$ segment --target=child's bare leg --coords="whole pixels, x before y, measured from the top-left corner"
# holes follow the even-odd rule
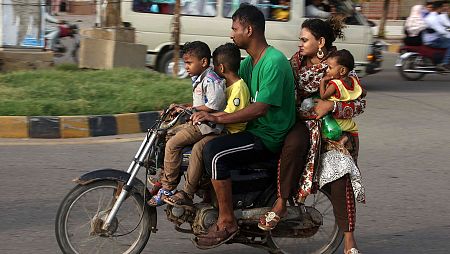
[[[345,135],[342,135],[338,142],[342,145],[344,146],[347,142],[349,138],[348,139],[347,135],[343,134]]]

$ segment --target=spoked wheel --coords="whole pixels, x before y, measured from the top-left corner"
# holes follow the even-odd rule
[[[110,227],[106,230],[102,228],[103,223],[112,207],[120,191],[120,186],[117,182],[105,180],[91,183],[86,185],[78,185],[65,197],[60,206],[57,215],[55,229],[57,241],[63,253],[77,254],[90,253],[140,253],[145,246],[149,238],[151,229],[149,217],[149,209],[144,205],[143,197],[136,193],[132,193],[122,204]]]
[[[277,237],[273,236],[269,237],[268,242],[269,246],[278,250],[270,253],[302,254],[305,253],[311,254],[312,253],[316,254],[322,253],[331,254],[338,248],[343,238],[343,232],[339,229],[333,212],[333,208],[329,194],[324,191],[320,190],[315,194],[310,194],[305,201],[305,205],[313,207],[322,215],[323,224],[319,227],[313,228],[305,232],[305,238],[285,237]]]
[[[425,74],[426,73],[417,73],[413,71],[420,71],[420,67],[426,66],[426,62],[424,58],[418,55],[410,55],[410,56],[405,59],[404,59],[402,67],[398,67],[401,75],[403,77],[407,80],[414,81],[421,79]]]

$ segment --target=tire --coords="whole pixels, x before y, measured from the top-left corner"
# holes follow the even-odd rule
[[[104,235],[105,231],[98,233],[101,223],[94,223],[103,221],[107,213],[106,211],[111,208],[113,203],[118,184],[117,182],[108,180],[102,180],[83,185],[78,185],[71,190],[61,203],[57,213],[55,224],[55,231],[58,244],[63,253],[71,254],[96,253],[123,253],[136,254],[141,252],[144,248],[150,236],[151,229],[150,220],[150,211],[148,207],[145,203],[142,196],[137,193],[131,193],[122,204],[116,216],[111,225],[112,229]],[[137,231],[137,237],[132,236],[130,241],[130,235],[134,235]],[[102,195],[95,197],[96,192]],[[77,237],[81,237],[81,241],[77,241]],[[125,233],[132,231],[129,235]],[[94,197],[90,199],[90,195]],[[136,230],[132,230],[137,226]]]
[[[158,71],[159,71],[168,75],[171,76],[173,75],[173,69],[174,61],[173,63],[174,52],[173,50],[169,50],[161,57],[158,63]],[[184,67],[184,63],[182,59],[180,57],[179,64],[179,71],[177,77],[181,79],[182,78],[186,78],[188,75]]]
[[[425,73],[417,73],[405,72],[405,70],[412,70],[417,69],[417,64],[422,63],[423,63],[422,57],[418,55],[411,55],[404,59],[401,67],[397,67],[402,77],[407,80],[411,81],[415,81],[419,80],[424,77]]]
[[[313,254],[329,254],[334,253],[341,243],[345,233],[338,227],[337,222],[334,216],[333,209],[331,202],[330,196],[326,191],[320,190],[315,194],[310,194],[305,201],[305,205],[314,207],[323,215],[323,224],[310,238],[288,238],[268,236],[268,246],[276,250],[273,251],[269,251],[269,253],[278,254]],[[327,238],[320,240],[315,240],[325,234]]]

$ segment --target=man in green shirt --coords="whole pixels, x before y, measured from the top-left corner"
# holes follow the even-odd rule
[[[294,77],[289,63],[285,55],[267,43],[264,33],[265,27],[264,15],[254,5],[242,4],[232,17],[232,31],[231,38],[238,47],[246,50],[249,55],[241,64],[239,74],[249,87],[252,103],[242,110],[229,114],[218,116],[214,116],[204,112],[195,113],[191,118],[194,123],[208,121],[224,124],[244,122],[248,122],[246,131],[216,138],[208,143],[204,149],[204,159],[206,172],[210,174],[219,205],[219,215],[217,223],[209,229],[208,234],[199,236],[197,240],[197,245],[202,248],[210,248],[219,246],[232,238],[238,232],[238,226],[233,212],[232,195],[232,184],[229,171],[238,165],[259,161],[263,158],[273,158],[277,156],[286,135],[295,122],[295,110]]]

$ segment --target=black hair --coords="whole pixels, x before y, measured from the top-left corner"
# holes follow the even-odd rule
[[[209,47],[206,43],[199,41],[195,41],[191,42],[186,42],[183,47],[182,50],[182,55],[188,54],[196,57],[201,60],[201,59],[206,58],[207,60],[208,65],[210,64],[211,52],[210,48]]]
[[[354,68],[354,58],[352,54],[347,50],[346,49],[342,49],[342,50],[335,51],[331,53],[328,57],[328,59],[331,58],[336,58],[338,64],[343,66],[347,68],[349,72],[353,70]]]
[[[325,38],[325,48],[329,50],[332,46],[333,42],[338,38],[344,38],[342,29],[345,27],[343,20],[343,17],[333,16],[325,21],[316,18],[312,19],[308,19],[303,22],[301,28],[307,28],[318,41],[321,37]]]
[[[443,7],[444,3],[444,1],[436,1],[432,3],[432,7],[434,11],[435,10],[439,8]]]
[[[256,6],[246,3],[242,3],[238,9],[236,10],[232,16],[232,20],[234,21],[238,20],[243,24],[251,26],[254,30],[264,33],[265,29],[265,19],[264,15]]]
[[[235,73],[238,73],[240,66],[241,57],[241,53],[238,47],[233,43],[227,43],[223,45],[222,45],[215,49],[212,56],[214,65],[217,65],[222,64],[226,66],[226,68]]]

